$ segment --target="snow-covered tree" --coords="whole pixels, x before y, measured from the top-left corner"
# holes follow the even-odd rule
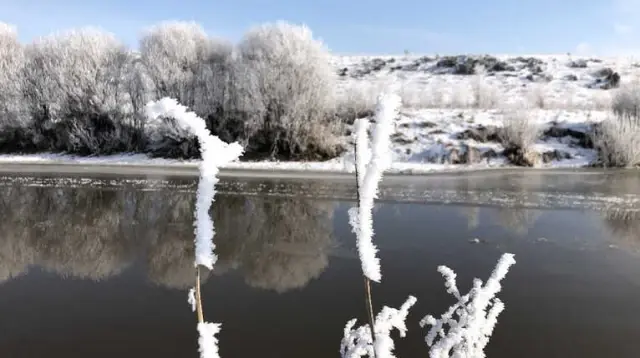
[[[18,40],[16,28],[10,25],[0,22],[0,124],[5,123],[5,121],[17,119],[19,106],[20,103],[19,98],[22,88],[21,73],[24,62],[24,52],[23,47]]]
[[[0,149],[5,150],[22,150],[29,146],[30,141],[24,135],[28,126],[24,124],[23,109],[23,101],[21,100],[22,84],[22,70],[24,66],[24,48],[19,42],[15,27],[0,22],[0,134]]]
[[[171,21],[162,23],[148,29],[140,41],[140,47],[141,59],[153,84],[153,89],[156,99],[167,97],[175,98],[182,104],[192,108],[197,113],[202,116],[212,114],[223,105],[227,95],[229,63],[232,51],[232,45],[224,40],[209,37],[201,26],[193,22],[183,22]]]
[[[272,155],[283,154],[290,156],[302,156],[313,150],[317,153],[330,154],[336,150],[335,133],[336,128],[335,121],[328,121],[328,110],[335,105],[334,97],[336,74],[330,63],[330,54],[321,41],[314,39],[309,27],[293,25],[283,22],[278,22],[257,26],[249,30],[237,46],[238,56],[235,68],[235,81],[240,103],[240,110],[249,116],[246,123],[247,137],[253,139],[252,144]]]
[[[118,147],[122,140],[123,133],[119,124],[114,122],[132,114],[132,109],[126,89],[127,67],[131,57],[126,48],[112,34],[93,28],[84,28],[54,34],[39,39],[26,47],[25,86],[24,92],[28,108],[38,128],[49,130],[53,127],[62,125],[57,140],[62,143],[53,149],[95,154],[110,150],[104,146]]]

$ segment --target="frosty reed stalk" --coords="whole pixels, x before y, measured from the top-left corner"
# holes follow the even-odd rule
[[[199,142],[202,159],[199,166],[200,175],[198,184],[195,214],[195,251],[196,283],[195,288],[189,291],[188,300],[194,310],[197,311],[198,321],[197,329],[199,334],[199,350],[201,358],[219,358],[218,341],[215,336],[220,330],[220,324],[205,322],[202,308],[200,284],[200,265],[212,270],[217,258],[214,252],[215,246],[213,239],[215,233],[214,224],[209,212],[215,196],[215,185],[218,181],[217,175],[221,166],[238,159],[243,154],[243,147],[237,143],[226,143],[210,133],[203,119],[199,117],[193,112],[187,111],[186,107],[179,104],[175,99],[164,98],[158,101],[148,103],[145,109],[147,116],[151,121],[156,121],[161,117],[174,118],[178,126],[196,136]]]

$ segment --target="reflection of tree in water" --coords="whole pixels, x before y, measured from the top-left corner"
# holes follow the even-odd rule
[[[611,235],[611,239],[618,245],[636,251],[640,249],[640,212],[636,210],[621,209],[612,209],[604,211],[603,219],[606,228]]]
[[[214,220],[218,226],[217,240],[220,259],[217,267],[239,268],[243,271],[248,284],[255,287],[270,289],[280,292],[305,286],[310,280],[319,276],[328,264],[328,255],[332,242],[332,230],[333,206],[332,202],[296,197],[259,197],[245,198],[238,196],[220,196]]]
[[[3,237],[0,241],[0,282],[25,273],[29,265],[37,265],[59,274],[96,280],[103,279],[122,272],[138,256],[146,257],[146,267],[149,280],[158,284],[175,288],[192,287],[194,278],[193,215],[195,199],[194,193],[163,191],[103,190],[97,189],[22,187],[2,187],[0,191],[0,227]],[[214,270],[218,273],[228,269],[240,269],[249,285],[281,291],[303,286],[326,269],[331,242],[333,204],[306,198],[293,198],[229,195],[216,196],[213,209],[216,232],[215,239],[219,261]]]
[[[470,230],[474,230],[479,226],[480,218],[480,207],[476,206],[461,206],[459,209],[462,215],[467,218],[467,228]]]
[[[147,273],[149,280],[157,284],[173,288],[185,288],[192,287],[195,279],[194,256],[194,244],[193,227],[195,196],[191,193],[174,193],[167,191],[148,192],[143,198],[140,208],[142,213],[146,213],[145,218],[138,227],[141,237],[145,237],[146,251]],[[205,283],[208,276],[203,269],[201,275],[201,280]]]
[[[2,241],[1,266],[11,274],[2,275],[4,279],[16,276],[15,268],[22,266],[23,271],[29,264],[37,264],[47,270],[60,274],[97,280],[121,272],[131,260],[131,236],[123,235],[121,231],[132,224],[122,214],[126,202],[123,192],[32,187],[11,187],[2,189],[0,213],[3,219],[0,225],[0,229],[4,237]],[[7,259],[14,262],[14,269],[10,269],[11,264],[5,264]]]
[[[502,227],[518,235],[526,235],[528,231],[535,223],[541,214],[541,211],[519,207],[502,207],[498,209],[496,222]]]

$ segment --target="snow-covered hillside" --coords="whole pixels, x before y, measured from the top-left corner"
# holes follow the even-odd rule
[[[595,124],[600,123],[611,115],[611,100],[620,87],[633,85],[640,74],[640,66],[631,59],[611,58],[578,58],[567,55],[518,57],[514,56],[451,56],[447,57],[402,55],[381,57],[361,56],[334,57],[334,64],[340,78],[339,92],[343,101],[358,103],[363,108],[370,106],[379,91],[393,88],[402,96],[404,109],[397,120],[394,138],[394,159],[397,163],[420,164],[466,165],[470,164],[491,166],[514,165],[530,165],[538,167],[560,166],[569,167],[592,165],[598,157],[590,136]],[[502,133],[514,118],[526,122],[526,129],[540,131],[525,153],[514,153],[514,147],[505,152],[505,142]]]

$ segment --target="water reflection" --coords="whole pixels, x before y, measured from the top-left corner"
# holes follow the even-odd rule
[[[192,285],[194,276],[193,261],[193,211],[195,200],[193,193],[180,193],[168,189],[157,191],[79,188],[51,188],[16,186],[0,187],[0,234],[0,283],[25,274],[32,265],[68,277],[95,280],[101,280],[117,275],[142,258],[149,281],[171,288],[185,288]],[[219,260],[214,273],[219,274],[229,270],[239,270],[249,285],[280,292],[302,287],[322,272],[328,264],[328,254],[333,245],[332,234],[333,203],[298,197],[274,197],[221,195],[216,197],[212,210],[216,227],[216,241]]]
[[[611,209],[604,212],[603,219],[604,225],[612,241],[616,245],[632,251],[640,251],[640,211],[636,210],[622,209]]]
[[[505,208],[499,208],[497,215],[497,223],[502,227],[517,235],[522,236],[526,235],[530,229],[534,226],[541,214],[540,210],[529,209],[516,207],[509,207]]]

